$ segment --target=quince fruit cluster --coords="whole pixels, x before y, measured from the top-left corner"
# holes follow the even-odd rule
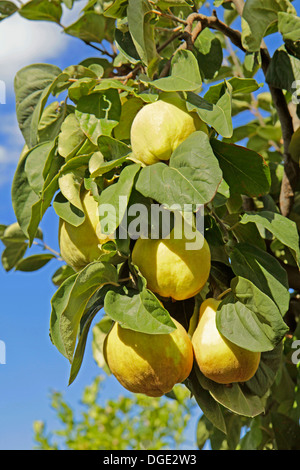
[[[206,377],[220,384],[248,381],[256,372],[260,359],[260,353],[249,351],[230,342],[217,330],[215,318],[220,301],[213,299],[206,299],[201,305],[198,325],[191,337],[179,321],[172,319],[176,328],[171,334],[146,334],[122,327],[116,322],[107,336],[104,345],[104,356],[111,371],[120,383],[127,389],[135,393],[141,393],[151,396],[160,396],[171,391],[175,384],[183,382],[190,374],[195,362]],[[147,282],[147,288],[163,299],[170,298],[175,302],[188,299],[198,294],[203,288],[209,277],[211,266],[211,257],[209,245],[201,234],[198,249],[187,249],[188,241],[183,234],[177,239],[172,231],[169,238],[161,239],[137,239],[132,252],[132,263],[136,265]],[[195,113],[189,113],[183,100],[175,93],[162,93],[158,101],[145,105],[137,114],[131,126],[131,144],[135,159],[146,165],[169,160],[176,147],[181,143],[194,131],[201,130],[208,133],[207,127]],[[59,236],[61,254],[64,260],[77,271],[98,258],[102,253],[102,244],[109,240],[100,232],[98,205],[89,191],[84,191],[82,195],[82,204],[85,214],[85,220],[78,228],[60,219]]]

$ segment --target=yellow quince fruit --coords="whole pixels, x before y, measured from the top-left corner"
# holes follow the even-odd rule
[[[255,352],[244,349],[225,338],[218,330],[216,326],[216,311],[221,301],[211,298],[204,301],[201,305],[198,325],[192,337],[195,359],[202,373],[208,378],[220,384],[228,384],[238,382],[244,382],[253,377],[257,370],[259,365],[261,354],[260,352]]]
[[[158,239],[145,239],[139,238],[135,244],[132,253],[132,261],[139,269],[142,275],[147,281],[147,287],[153,292],[163,297],[175,300],[184,300],[192,297],[201,291],[208,279],[210,273],[211,263],[211,255],[209,245],[203,236],[199,233],[199,249],[188,249],[188,241],[184,235],[180,238],[175,238],[171,233],[170,238]]]
[[[177,329],[169,334],[148,334],[134,331],[130,329],[123,328],[116,322],[106,337],[104,344],[104,356],[110,370],[124,388],[134,393],[141,393],[153,397],[159,397],[171,391],[175,384],[180,383],[188,377],[191,371],[193,363],[193,350],[191,341],[184,327],[177,321],[171,318]]]
[[[82,191],[81,199],[83,210],[85,214],[85,218],[83,223],[76,227],[61,218],[59,221],[59,243],[61,255],[65,262],[72,267],[75,271],[79,271],[91,262],[96,260],[103,252],[101,248],[102,245],[111,239],[109,236],[104,235],[101,233],[99,216],[98,205],[90,191]]]
[[[207,125],[199,118],[196,112],[187,112],[185,101],[181,99],[177,93],[162,93],[158,101],[145,105],[137,114],[134,119],[131,128],[131,142],[133,154],[136,160],[148,165],[161,161],[165,161],[169,160],[174,150],[194,131],[199,130],[208,133]]]

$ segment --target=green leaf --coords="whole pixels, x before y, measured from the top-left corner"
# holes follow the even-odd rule
[[[283,414],[275,412],[271,412],[272,428],[275,438],[277,446],[277,450],[299,450],[300,435],[300,431],[299,424],[293,420],[289,417]]]
[[[58,137],[58,151],[61,156],[68,160],[74,156],[79,150],[83,145],[86,140],[86,136],[81,129],[79,122],[75,114],[72,113],[67,116],[62,124],[60,133]]]
[[[58,192],[53,202],[53,208],[55,212],[58,217],[64,220],[68,223],[76,227],[80,226],[84,222],[85,216],[84,212],[80,209],[72,204],[62,193],[63,192]]]
[[[137,51],[129,31],[124,32],[119,30],[120,29],[116,29],[115,32],[115,40],[118,50],[122,52],[122,53],[130,63],[135,64],[139,62],[140,58]]]
[[[125,214],[130,196],[132,191],[136,176],[140,168],[140,164],[132,164],[124,168],[121,173],[118,182],[108,187],[104,190],[102,192],[99,199],[99,206],[101,210],[100,219],[101,229],[102,233],[113,234],[119,226]]]
[[[108,39],[108,32],[112,29],[113,25],[113,21],[100,14],[93,11],[87,11],[74,23],[64,29],[64,32],[69,35],[76,37],[86,42],[95,43],[101,43],[104,39]]]
[[[15,266],[16,271],[22,271],[26,272],[35,271],[40,269],[44,266],[51,260],[56,256],[50,253],[46,253],[44,254],[40,254],[32,255],[26,258],[21,259]]]
[[[259,88],[259,86],[255,79],[251,78],[232,77],[228,80],[224,80],[224,81],[215,85],[210,86],[209,90],[205,93],[204,98],[212,103],[216,103],[224,93],[224,91],[229,84],[232,95],[236,95],[247,94],[257,91]]]
[[[51,278],[54,285],[58,287],[59,286],[68,278],[72,275],[76,274],[75,273],[75,271],[68,265],[63,265],[55,271]]]
[[[300,78],[300,60],[287,52],[283,45],[282,47],[275,51],[267,71],[266,78],[266,82],[274,87],[286,90],[292,93],[296,92],[295,88],[295,84]]]
[[[121,18],[124,16],[126,16],[126,12],[128,4],[128,0],[115,0],[114,2],[105,9],[104,14],[105,16],[115,18]]]
[[[43,143],[49,141],[53,141],[58,135],[61,129],[61,126],[66,116],[67,110],[67,104],[65,103],[60,104],[58,101],[54,101],[47,106],[44,110],[41,117],[38,127],[38,143]]]
[[[14,268],[15,266],[18,262],[24,255],[28,247],[28,243],[15,243],[9,245],[3,250],[1,259],[3,267],[7,272]]]
[[[167,310],[162,306],[160,302],[152,292],[147,289],[142,289],[138,294],[136,290],[118,289],[120,290],[110,290],[106,295],[104,303],[104,310],[113,320],[119,323],[122,327],[143,333],[150,334],[168,334],[175,330],[176,328]]]
[[[99,176],[108,172],[112,169],[115,168],[123,163],[131,152],[131,148],[122,142],[108,136],[100,136],[98,139],[98,146],[100,151],[94,153],[89,162],[89,169],[92,178]]]
[[[43,64],[34,64],[23,68],[16,74],[14,83],[16,99],[16,109],[17,117],[20,129],[29,148],[33,147],[37,142],[37,131],[39,119],[41,115],[42,110],[54,84],[59,76],[62,80],[61,70],[57,67],[53,65]]]
[[[201,386],[210,393],[210,394],[218,403],[236,414],[253,418],[253,417],[257,416],[265,411],[263,400],[259,397],[252,394],[239,384],[238,383],[234,383],[229,387],[217,383],[205,377],[197,367],[196,371],[198,380]]]
[[[286,313],[289,307],[290,295],[286,271],[273,256],[262,250],[257,247],[245,243],[241,243],[236,245],[230,256],[232,269],[235,275],[243,277],[249,280],[258,288],[272,299],[277,306],[282,316]]]
[[[220,405],[217,401],[213,399],[209,392],[200,385],[198,378],[198,368],[196,373],[196,367],[194,367],[190,375],[185,383],[193,395],[196,401],[203,412],[206,418],[218,429],[225,433],[226,433],[226,424],[222,412]]]
[[[90,264],[77,274],[71,276],[65,281],[60,286],[52,298],[51,303],[52,307],[50,325],[50,331],[52,340],[54,344],[63,355],[72,363],[80,321],[89,300],[94,293],[103,286],[107,284],[117,284],[117,272],[114,266],[96,261]]]
[[[110,372],[105,360],[103,352],[103,348],[105,339],[111,328],[113,324],[113,320],[105,314],[103,318],[93,327],[93,338],[92,345],[93,357],[100,368],[104,369],[109,374]]]
[[[80,333],[74,355],[71,367],[68,385],[71,385],[74,381],[78,374],[82,364],[88,335],[92,321],[98,312],[98,309],[91,309],[88,315],[88,317],[85,321]]]
[[[193,206],[206,203],[213,199],[222,178],[222,174],[217,160],[212,151],[208,137],[203,131],[197,131],[192,134],[181,144],[175,150],[170,158],[169,165],[160,162],[143,168],[138,178],[136,185],[136,189],[142,194],[147,197],[151,197],[161,203],[169,206],[176,205],[192,204]]]
[[[128,25],[132,40],[139,56],[144,64],[148,65],[157,58],[156,45],[154,35],[154,27],[150,22],[153,15],[148,13],[152,9],[147,0],[128,0],[127,15]]]
[[[60,2],[56,1],[40,0],[30,0],[30,1],[22,5],[19,10],[19,14],[23,17],[29,20],[47,21],[54,22],[59,24],[63,11]]]
[[[242,217],[240,221],[241,224],[246,224],[252,222],[256,224],[260,231],[262,227],[267,230],[273,234],[282,244],[290,248],[293,254],[295,260],[299,267],[300,263],[299,236],[296,224],[291,220],[285,217],[278,213],[267,211],[261,211],[258,213],[254,213],[246,212]]]
[[[283,11],[293,14],[297,13],[291,2],[287,0],[264,0],[263,4],[260,0],[247,0],[244,7],[242,18],[243,18],[242,25],[242,42],[244,47],[249,51],[258,51],[260,48],[262,40],[270,26],[277,21],[278,12]]]
[[[4,0],[0,1],[0,21],[10,16],[16,12],[17,10],[18,12],[18,7],[12,2]]]
[[[242,277],[236,277],[231,282],[232,293],[225,298],[221,303],[217,311],[216,318],[216,325],[221,334],[233,343],[245,349],[258,352],[271,351],[282,339],[288,328],[282,319],[282,317],[275,303],[265,294],[256,287],[253,283]]]
[[[271,351],[264,352],[261,354],[261,358],[258,370],[252,378],[246,383],[246,387],[250,390],[250,392],[261,397],[263,397],[268,391],[272,385],[278,373],[279,368],[282,361],[282,351],[283,347],[281,343]]]
[[[215,104],[208,101],[195,93],[189,92],[187,94],[187,108],[189,112],[196,111],[201,119],[207,124],[214,128],[216,132],[224,137],[231,137],[233,133],[231,111],[232,113],[231,100],[231,86],[227,84],[224,93]]]
[[[247,195],[251,197],[260,196],[268,193],[271,183],[270,170],[267,164],[259,154],[253,151],[237,145],[225,143],[212,138],[211,143],[214,152],[219,161],[220,166],[223,172],[224,179],[230,187],[232,193],[237,193]]]
[[[221,43],[217,36],[213,33],[206,27],[200,34],[197,38],[194,44],[195,49],[195,53],[200,69],[203,74],[205,79],[212,79],[220,68],[222,64],[223,58],[223,52]]]
[[[197,60],[192,52],[187,50],[179,50],[173,57],[171,63],[171,75],[167,77],[161,78],[150,82],[151,85],[163,91],[195,91],[201,89],[202,81]]]
[[[46,142],[38,145],[32,148],[27,154],[24,170],[27,176],[29,184],[38,196],[42,190],[44,186],[45,179],[47,175],[53,159],[56,152],[56,148],[57,144],[55,140],[51,142]]]
[[[81,129],[94,145],[97,145],[97,140],[100,135],[110,135],[113,129],[118,123],[121,113],[121,104],[118,91],[117,89],[109,89],[105,91],[91,94],[87,96],[84,96],[78,101],[75,113],[80,125]]]

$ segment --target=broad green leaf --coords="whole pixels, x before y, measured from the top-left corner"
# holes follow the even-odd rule
[[[272,58],[266,74],[266,82],[274,87],[286,90],[292,93],[297,92],[296,85],[300,78],[300,59],[288,53],[288,52],[284,46],[282,46],[276,50]]]
[[[133,43],[140,58],[144,64],[148,65],[158,57],[156,50],[156,47],[154,35],[154,25],[150,23],[153,15],[149,13],[152,9],[147,0],[128,0],[127,17],[129,29]]]
[[[247,350],[260,352],[273,350],[276,345],[281,341],[288,328],[282,319],[282,317],[276,305],[273,300],[257,288],[253,283],[246,279],[241,277],[236,277],[231,282],[232,293],[225,298],[220,305],[217,311],[216,318],[216,324],[219,331],[224,336],[230,341]]]
[[[105,314],[103,318],[93,327],[93,338],[92,345],[93,357],[100,368],[105,369],[106,373],[110,373],[104,357],[103,350],[104,343],[105,339],[111,328],[113,324],[113,320]]]
[[[235,275],[243,277],[249,280],[258,288],[275,302],[282,316],[286,313],[289,307],[290,295],[286,271],[273,256],[262,250],[257,247],[244,243],[239,243],[230,254],[232,269]]]
[[[1,259],[3,267],[7,272],[14,268],[18,262],[24,255],[28,247],[28,244],[24,242],[25,243],[18,243],[10,244],[3,250]]]
[[[104,14],[105,16],[115,18],[121,18],[124,16],[126,16],[126,12],[128,4],[128,0],[115,0],[114,2],[105,9]]]
[[[21,259],[15,266],[16,271],[20,271],[29,272],[38,270],[44,266],[56,256],[50,253],[42,253],[44,254],[40,254],[32,255],[26,258]]]
[[[0,21],[10,16],[16,12],[17,10],[18,12],[18,7],[12,2],[4,0],[0,1]]]
[[[210,102],[216,104],[220,98],[224,93],[229,84],[232,95],[235,96],[235,95],[248,94],[256,91],[260,88],[256,80],[252,78],[247,78],[233,77],[228,80],[224,80],[216,85],[212,85],[205,94],[204,98]]]
[[[52,340],[54,344],[63,355],[72,363],[80,321],[90,298],[98,289],[107,284],[117,285],[117,272],[114,266],[96,261],[87,266],[81,271],[63,282],[52,298],[51,302],[52,308],[50,324],[50,331]]]
[[[82,77],[84,78],[80,78],[71,85],[68,89],[68,94],[71,100],[75,103],[83,96],[88,95],[93,89],[97,83],[97,79],[96,78],[86,77]],[[102,73],[103,73],[103,68],[101,69]]]
[[[282,11],[293,14],[297,13],[291,2],[287,0],[264,0],[262,3],[261,0],[247,0],[244,7],[242,18],[243,18],[242,25],[242,42],[244,47],[249,51],[257,51],[260,49],[261,43],[267,31],[268,27],[277,21],[278,17],[278,12]]]
[[[131,63],[135,64],[139,62],[140,58],[137,51],[129,31],[124,32],[116,28],[115,33],[115,40],[117,47],[128,60]]]
[[[53,142],[46,142],[38,145],[34,147],[28,152],[25,164],[24,170],[27,176],[29,184],[38,196],[43,188],[45,180],[51,165],[51,161],[53,160],[56,150],[57,143],[52,141]]]
[[[282,244],[290,248],[296,261],[299,267],[300,263],[299,236],[296,224],[291,220],[285,217],[278,213],[266,211],[261,211],[258,213],[250,213],[248,212],[243,215],[240,221],[241,224],[247,224],[252,222],[256,224],[259,229],[263,228],[267,230],[273,234]]]
[[[196,370],[199,383],[205,390],[209,391],[210,395],[220,404],[234,413],[252,418],[264,412],[264,401],[259,397],[252,394],[238,383],[234,383],[229,387],[214,382],[203,375],[198,368]]]
[[[139,292],[132,290],[128,291],[119,289],[118,291],[110,290],[106,295],[104,303],[104,310],[112,319],[120,324],[124,328],[128,328],[142,333],[151,334],[168,334],[175,330],[176,328],[167,310],[162,306],[160,302],[152,292],[145,288]]]
[[[68,386],[72,384],[77,376],[81,367],[84,355],[87,339],[88,334],[91,326],[92,321],[98,312],[98,309],[91,309],[85,322],[81,330],[76,347],[71,367]]]
[[[218,402],[215,400],[213,398],[207,390],[200,385],[196,371],[196,367],[194,367],[190,375],[185,383],[193,395],[196,401],[204,414],[215,427],[225,433],[226,433],[226,425],[221,408]]]
[[[187,92],[187,107],[188,111],[196,111],[201,119],[207,124],[215,129],[217,133],[225,137],[231,137],[233,132],[231,113],[232,115],[231,98],[231,86],[227,84],[224,93],[215,104],[208,101],[195,93],[191,92]]]
[[[22,5],[19,10],[19,14],[23,17],[29,20],[47,21],[54,22],[59,24],[63,11],[60,3],[55,1],[41,0],[30,0],[30,1]]]
[[[282,35],[284,40],[295,41],[300,41],[300,19],[298,16],[284,12],[279,12],[278,15],[278,29],[279,31]]]
[[[62,124],[60,133],[58,137],[58,150],[59,154],[67,160],[73,157],[79,150],[83,145],[86,140],[86,136],[81,129],[79,122],[75,114],[71,112],[66,118]]]
[[[237,145],[225,143],[212,138],[211,143],[214,152],[219,161],[223,174],[225,180],[230,187],[231,192],[247,195],[251,197],[267,194],[270,188],[271,179],[270,174],[270,170],[267,164],[259,154],[253,151]]]
[[[279,369],[282,359],[282,352],[283,346],[281,342],[280,344],[270,351],[264,352],[261,354],[261,358],[258,370],[252,378],[246,383],[246,387],[248,388],[250,392],[261,397],[265,395],[273,384]]]
[[[69,26],[64,28],[64,32],[69,35],[74,36],[86,42],[97,43],[101,43],[104,39],[108,39],[108,35],[113,27],[113,23],[111,19],[105,17],[101,14],[97,13],[93,11],[87,11],[74,23]]]
[[[179,50],[173,57],[171,63],[171,75],[167,77],[157,79],[151,82],[151,85],[161,90],[170,92],[175,91],[196,91],[201,88],[202,82],[197,60],[192,52],[187,50]]]
[[[83,211],[83,208],[80,194],[82,183],[85,173],[86,167],[76,169],[72,171],[64,173],[63,175],[59,177],[58,181],[60,190],[64,197],[74,206],[81,211]]]
[[[68,265],[64,265],[62,266],[56,270],[51,279],[54,285],[58,287],[59,286],[70,276],[75,274],[75,271]]]
[[[299,450],[300,432],[299,424],[287,415],[275,412],[271,412],[272,429],[275,437],[277,450]]]
[[[20,226],[22,230],[28,239],[28,227],[30,223],[32,215],[32,206],[39,201],[39,197],[36,193],[31,187],[29,183],[28,177],[25,171],[25,166],[27,155],[26,153],[19,162],[14,175],[12,186],[12,203],[15,215]]]
[[[138,171],[140,170],[140,165],[136,164],[132,164],[124,168],[121,173],[118,182],[106,188],[101,194],[99,200],[99,206],[101,210],[100,219],[101,229],[102,233],[113,234],[120,225],[127,210],[128,203]]]
[[[193,206],[206,203],[212,200],[222,179],[222,174],[217,160],[212,151],[208,137],[203,131],[197,131],[192,134],[173,152],[168,165],[160,162],[143,168],[137,180],[136,189],[146,197],[150,197],[162,204],[170,206],[179,204],[183,207],[184,204],[192,204]]]
[[[119,122],[115,128],[113,132],[116,139],[121,140],[130,140],[130,131],[132,123],[138,111],[142,108],[144,104],[142,100],[143,95],[141,93],[140,98],[134,97],[126,100],[122,105],[121,115]]]
[[[121,113],[121,103],[117,89],[110,89],[105,91],[91,94],[87,96],[84,96],[78,101],[75,113],[80,125],[81,129],[91,141],[96,146],[99,135],[110,135],[113,129],[118,123]]]
[[[33,147],[37,142],[37,132],[39,119],[43,108],[55,81],[61,75],[61,70],[57,67],[53,65],[43,64],[35,64],[24,67],[16,75],[14,84],[16,99],[16,111],[20,129],[29,148]]]
[[[196,56],[200,69],[205,79],[212,79],[216,73],[220,68],[222,64],[223,58],[223,52],[221,43],[217,36],[209,29],[205,28],[200,34],[196,40],[194,44],[194,52]]]
[[[58,101],[54,101],[47,106],[44,110],[41,117],[38,127],[38,143],[43,143],[49,141],[53,141],[58,135],[61,129],[61,126],[66,116],[67,110],[67,104],[65,103],[60,104]]]
[[[63,192],[58,192],[53,202],[53,208],[57,216],[68,223],[76,227],[80,226],[84,222],[85,216],[83,209],[80,209],[71,203],[62,193]]]
[[[95,153],[91,158],[89,162],[89,169],[92,178],[99,176],[106,173],[112,169],[121,165],[125,161],[127,156],[131,153],[131,148],[122,142],[108,136],[100,136],[98,139],[98,146],[100,151]]]

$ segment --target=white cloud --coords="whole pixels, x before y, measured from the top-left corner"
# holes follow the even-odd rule
[[[71,38],[65,34],[57,24],[44,21],[30,21],[21,17],[17,13],[0,23],[0,80],[5,82],[8,94],[13,90],[13,83],[15,74],[23,67],[33,63],[50,61],[54,59],[63,53],[68,47]],[[77,19],[84,2],[79,1],[72,10],[64,10],[63,20],[64,24],[68,25]]]

